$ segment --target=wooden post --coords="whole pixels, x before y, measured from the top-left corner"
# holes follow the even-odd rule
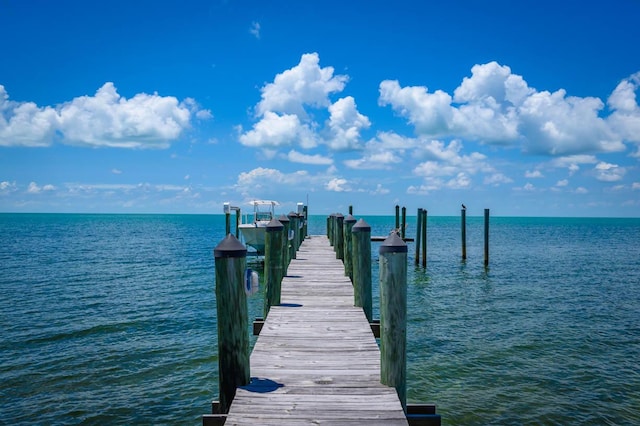
[[[350,214],[344,218],[344,262],[345,276],[348,276],[353,283],[353,273],[352,256],[353,252],[352,235],[352,229],[355,223],[356,223],[356,219]]]
[[[288,238],[290,225],[290,220],[286,215],[282,214],[278,217],[278,221],[282,223],[283,227],[282,242],[282,246],[283,254],[282,252],[283,266],[283,275],[284,277],[287,273],[288,266],[290,262],[290,253],[289,246],[290,242]]]
[[[248,385],[250,381],[250,365],[249,360],[250,352],[248,326],[248,312],[246,294],[244,288],[244,280],[246,264],[246,247],[232,235],[228,233],[226,238],[214,249],[215,266],[218,344],[219,382],[221,412],[227,413],[236,392],[236,387]]]
[[[415,248],[415,264],[419,266],[420,260],[420,253],[421,239],[422,217],[422,208],[418,208],[417,215],[417,228]]]
[[[336,216],[336,229],[335,239],[336,259],[344,260],[344,231],[343,227],[344,217],[342,214],[338,213]]]
[[[488,209],[484,209],[484,263],[485,267],[487,267],[489,263],[489,216],[490,210]]]
[[[287,215],[290,220],[289,228],[290,230],[290,235],[288,236],[290,243],[290,254],[289,259],[296,259],[296,255],[298,247],[297,247],[298,217],[295,212],[292,211]],[[293,238],[290,236],[293,235]]]
[[[238,238],[239,238],[239,227],[241,220],[241,210],[242,209],[238,208],[236,210],[236,222],[235,237]]]
[[[427,209],[423,209],[422,214],[423,215],[422,222],[422,266],[425,267],[427,266],[427,212],[428,214]]]
[[[281,283],[283,274],[282,265],[283,267],[282,254],[283,252],[282,235],[284,228],[283,224],[274,218],[266,225],[265,240],[265,258],[264,273],[266,286],[264,304],[264,316],[266,319],[271,306],[276,306],[280,304],[281,294]]]
[[[353,273],[354,297],[354,305],[362,308],[369,322],[372,323],[372,303],[371,250],[371,227],[361,218],[352,228],[352,237],[353,251],[352,255]]]
[[[333,247],[334,245],[334,232],[335,214],[333,213],[328,217],[327,222],[327,237],[329,238],[330,246]]]
[[[461,230],[462,252],[462,261],[466,260],[467,256],[466,249],[466,209],[462,207],[461,212]]]
[[[401,237],[404,241],[406,234],[405,236],[406,224],[406,206],[405,208],[403,205],[402,210],[401,230],[400,233]]]
[[[395,208],[395,230],[398,231],[400,226],[400,222],[399,215],[400,208],[399,205],[396,205]]]
[[[379,251],[380,313],[380,340],[381,362],[381,384],[395,387],[404,410],[406,411],[406,328],[407,306],[407,255],[408,249],[406,244],[396,233],[392,233],[381,245]]]
[[[351,215],[353,214],[353,206],[351,205],[349,205],[348,211],[350,216]]]
[[[302,239],[303,241],[308,235],[308,207],[306,204],[303,208],[303,215],[304,217]]]
[[[225,212],[225,235],[226,235],[230,234],[231,230],[230,229],[230,212]]]

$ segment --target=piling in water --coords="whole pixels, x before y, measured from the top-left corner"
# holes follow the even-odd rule
[[[353,252],[352,233],[352,229],[355,223],[356,223],[356,219],[350,214],[344,218],[343,232],[344,234],[344,262],[345,276],[348,276],[353,283],[353,271],[352,258]]]
[[[420,260],[421,237],[422,219],[422,208],[418,208],[417,215],[417,229],[416,233],[415,254],[415,264],[419,266]]]
[[[422,242],[422,266],[425,267],[427,266],[427,215],[428,213],[426,209],[423,209],[422,214],[422,239],[421,244]]]
[[[467,256],[466,249],[466,209],[462,207],[461,214],[461,231],[462,253],[462,261],[466,260]]]
[[[283,224],[282,243],[282,251],[283,249],[282,258],[283,268],[282,273],[284,277],[287,273],[288,266],[290,262],[290,257],[289,246],[290,242],[288,236],[289,236],[290,220],[286,215],[282,214],[277,219]]]
[[[354,295],[354,305],[362,308],[369,322],[372,323],[372,288],[371,265],[371,227],[361,218],[352,228],[352,260]]]
[[[290,221],[289,227],[290,233],[288,237],[290,242],[290,246],[289,259],[296,259],[296,254],[298,249],[297,244],[298,238],[297,240],[298,226],[298,215],[292,211],[287,215]]]
[[[395,387],[403,407],[406,413],[406,333],[407,301],[407,255],[408,249],[406,244],[396,233],[392,233],[381,245],[379,251],[380,313],[380,340],[381,362],[381,383],[385,385]]]
[[[232,235],[228,233],[226,238],[214,249],[216,286],[215,290],[216,294],[218,337],[218,348],[220,409],[222,413],[227,413],[236,392],[236,387],[248,385],[250,381],[250,367],[249,360],[250,352],[248,326],[248,312],[246,295],[244,287],[244,280],[247,248]]]
[[[336,214],[335,235],[334,247],[336,254],[336,259],[344,260],[344,231],[343,227],[344,217],[342,214],[338,213]]]
[[[264,272],[266,287],[264,305],[264,316],[266,318],[271,306],[276,306],[280,304],[281,298],[281,285],[283,274],[283,263],[282,259],[283,249],[283,245],[282,241],[284,228],[283,224],[274,218],[266,225],[265,240],[265,259]]]
[[[488,209],[484,209],[484,266],[487,267],[489,263],[489,216],[490,210]]]

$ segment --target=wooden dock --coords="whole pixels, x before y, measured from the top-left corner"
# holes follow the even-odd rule
[[[395,389],[380,384],[380,352],[362,308],[354,307],[354,292],[349,278],[345,277],[343,264],[336,256],[326,236],[311,236],[304,241],[282,282],[281,305],[271,307],[250,358],[250,370],[252,381],[250,385],[239,388],[227,415],[225,425],[284,425],[297,424],[346,425],[350,424],[385,425],[407,425],[408,423]]]

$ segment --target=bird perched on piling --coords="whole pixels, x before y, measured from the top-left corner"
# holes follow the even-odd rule
[[[466,206],[464,204],[460,205],[462,206],[462,209],[466,210]]]

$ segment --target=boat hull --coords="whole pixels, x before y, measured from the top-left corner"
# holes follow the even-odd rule
[[[264,255],[265,251],[265,239],[266,227],[253,224],[244,224],[239,226],[239,229],[243,237],[245,244],[255,249],[259,255]]]

